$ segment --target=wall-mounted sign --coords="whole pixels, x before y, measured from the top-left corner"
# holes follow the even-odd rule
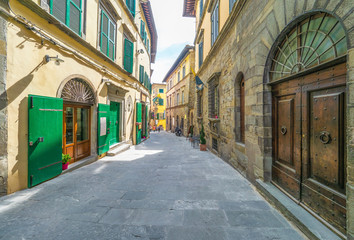
[[[100,120],[100,136],[105,136],[106,134],[106,128],[107,130],[106,126],[107,120],[106,122],[106,117],[101,117]]]

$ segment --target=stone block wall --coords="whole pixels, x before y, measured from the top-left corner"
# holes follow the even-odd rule
[[[6,81],[7,57],[7,25],[7,21],[4,17],[0,15],[0,196],[7,194],[7,181],[8,171],[7,148],[8,128],[7,121],[7,104]]]
[[[209,77],[216,72],[221,72],[219,80],[220,97],[219,102],[220,110],[219,114],[220,122],[218,135],[212,135],[211,122],[208,118],[208,89],[203,89],[203,120],[193,120],[199,130],[202,122],[205,129],[208,149],[212,148],[212,136],[218,139],[218,154],[252,181],[258,178],[268,181],[271,179],[272,153],[272,117],[271,88],[266,84],[269,78],[265,74],[270,65],[267,60],[273,45],[277,44],[277,38],[285,30],[292,25],[293,21],[314,11],[321,11],[326,12],[338,18],[347,32],[348,44],[348,51],[347,66],[348,70],[347,81],[348,85],[347,110],[347,171],[348,175],[347,188],[347,224],[348,238],[353,240],[354,234],[354,65],[354,7],[351,0],[322,1],[318,0],[282,0],[248,1],[242,0],[235,4],[243,4],[239,14],[233,11],[229,18],[230,24],[226,23],[224,27],[219,34],[219,38],[212,48],[198,73],[202,81],[207,84]],[[239,104],[236,100],[238,79],[241,73],[245,79],[245,144],[239,143],[239,130],[238,119]]]

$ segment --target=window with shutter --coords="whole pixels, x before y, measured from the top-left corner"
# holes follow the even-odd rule
[[[124,69],[130,73],[134,72],[133,71],[133,54],[134,46],[133,42],[132,42],[126,38],[124,38]]]
[[[139,68],[139,79],[140,83],[142,83],[143,85],[144,79],[144,66],[140,65]]]
[[[203,10],[203,0],[200,0],[200,18],[202,18]]]
[[[60,21],[62,22],[76,33],[81,36],[82,32],[82,27],[83,5],[83,1],[85,0],[50,0],[49,4],[50,6],[50,13],[54,16]]]
[[[164,103],[163,99],[160,98],[159,101],[159,105],[162,106],[164,105]]]
[[[100,41],[100,46],[101,52],[102,52],[111,59],[114,60],[115,58],[115,47],[116,29],[116,25],[115,23],[101,7],[101,20]]]
[[[143,40],[143,42],[146,36],[145,27],[145,23],[142,19],[141,21],[140,32],[141,37]]]
[[[133,17],[135,17],[135,0],[126,0],[126,4]]]

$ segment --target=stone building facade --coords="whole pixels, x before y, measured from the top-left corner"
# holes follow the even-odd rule
[[[270,181],[286,192],[303,206],[310,209],[331,226],[332,230],[342,237],[354,238],[354,115],[354,6],[351,0],[326,1],[316,0],[269,0],[265,1],[243,0],[234,1],[218,0],[184,0],[184,17],[196,17],[195,56],[196,73],[204,83],[204,89],[196,91],[194,107],[198,113],[194,123],[197,129],[204,125],[208,148],[233,166],[253,182],[260,179],[266,182]],[[329,175],[328,169],[334,170]],[[326,201],[329,197],[334,201]]]
[[[9,194],[41,183],[62,173],[62,153],[71,156],[70,163],[80,161],[80,164],[96,160],[123,142],[130,144],[139,144],[143,136],[147,137],[149,120],[151,62],[155,61],[157,45],[157,34],[150,1],[126,0],[115,1],[107,0],[98,1],[82,0],[73,1],[53,0],[13,0],[0,2],[0,142],[0,194]]]
[[[150,127],[153,129],[157,129],[157,127],[160,127],[160,130],[166,130],[166,84],[157,83],[153,83],[152,85],[151,100],[151,114],[150,119],[151,117],[150,123]]]
[[[0,15],[0,196],[7,194],[7,178],[8,172],[7,174],[8,169],[7,162],[8,164],[7,155],[7,141],[8,135],[7,130],[8,132],[7,115],[7,104],[6,81],[7,57],[7,47],[6,49],[7,41],[7,17],[1,14]]]
[[[166,130],[174,132],[177,126],[182,129],[182,133],[185,137],[187,135],[189,128],[191,124],[191,116],[193,116],[193,105],[190,101],[190,97],[192,97],[191,90],[194,91],[193,85],[194,77],[192,70],[190,70],[194,68],[194,47],[187,45],[182,51],[168,72],[162,82],[166,82],[167,89],[167,93],[166,122]]]

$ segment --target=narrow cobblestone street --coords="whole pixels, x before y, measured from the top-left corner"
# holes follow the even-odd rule
[[[228,239],[289,239],[294,240],[303,238],[292,226],[257,193],[246,179],[222,160],[209,152],[201,152],[197,149],[193,149],[183,136],[179,138],[171,134],[163,132],[151,134],[151,138],[142,144],[114,157],[106,157],[92,164],[56,178],[31,189],[24,190],[0,199],[0,238],[5,240],[16,239],[130,239],[206,240],[211,239],[219,240]]]

